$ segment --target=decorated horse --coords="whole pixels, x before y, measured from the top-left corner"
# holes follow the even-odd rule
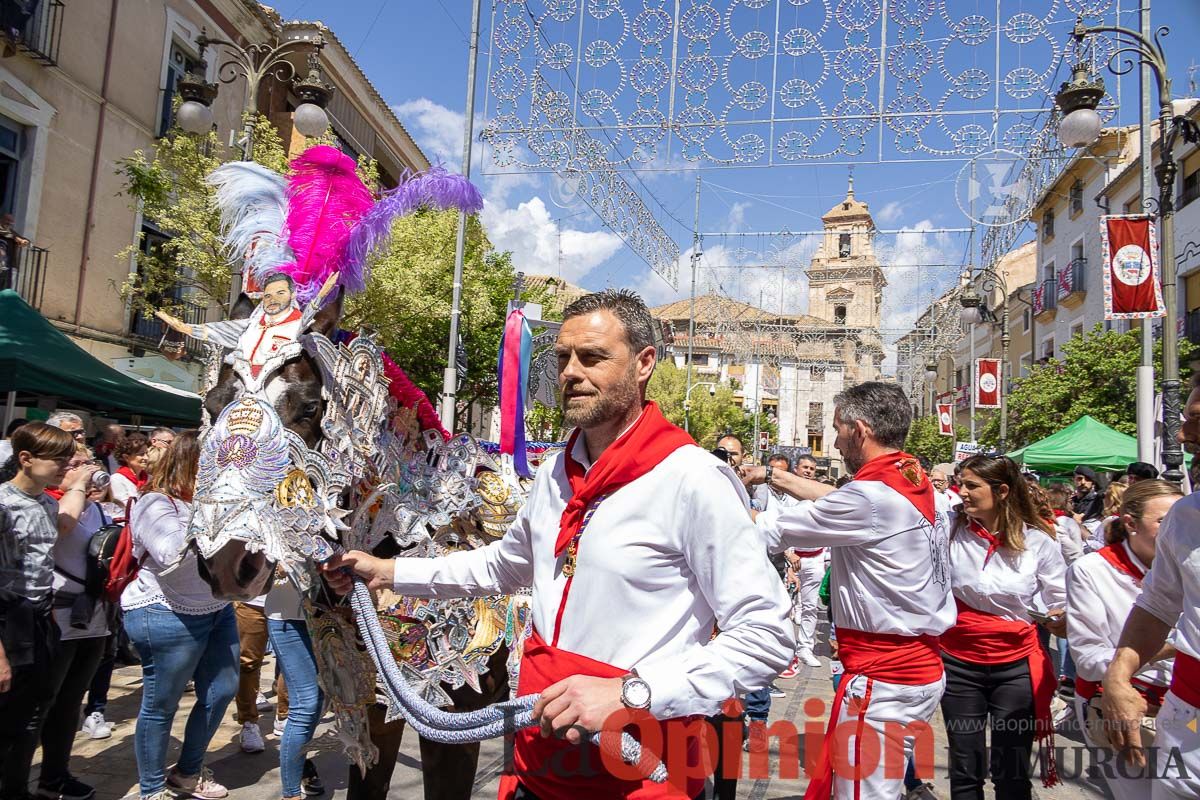
[[[317,146],[296,157],[286,178],[249,162],[226,163],[211,175],[227,248],[261,286],[293,289],[296,306],[256,310],[247,296],[240,297],[229,320],[189,331],[212,344],[204,375],[204,435],[189,534],[203,576],[218,597],[244,601],[265,593],[275,579],[292,581],[302,592],[321,685],[336,715],[336,734],[359,773],[351,775],[351,797],[384,798],[399,746],[402,719],[419,732],[426,798],[470,798],[478,759],[478,742],[532,723],[533,697],[508,699],[528,617],[522,596],[466,600],[416,600],[384,593],[374,599],[360,583],[347,603],[326,591],[318,566],[342,548],[406,557],[431,557],[457,549],[483,546],[503,535],[521,503],[522,486],[515,472],[482,451],[470,436],[445,432],[427,400],[369,334],[340,331],[343,297],[364,287],[371,253],[387,242],[394,219],[420,208],[479,210],[482,198],[467,181],[437,168],[411,177],[376,201],[357,177],[354,161],[330,146]],[[624,734],[615,745],[627,762],[638,763],[641,750]],[[378,689],[386,701],[386,712],[375,703]]]

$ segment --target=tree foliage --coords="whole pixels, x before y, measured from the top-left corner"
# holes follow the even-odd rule
[[[1141,334],[1135,329],[1125,333],[1104,330],[1098,323],[1092,330],[1074,336],[1062,345],[1062,359],[1051,359],[1045,365],[1034,365],[1026,377],[1016,379],[1008,396],[1008,450],[1017,449],[1057,432],[1086,414],[1123,433],[1136,436],[1136,370],[1141,358]],[[1000,414],[994,412],[983,427],[979,437],[981,444],[990,447],[996,445],[999,435]],[[1181,339],[1179,343],[1180,362],[1185,365],[1190,360],[1195,349],[1189,341]],[[1154,359],[1157,372],[1161,367],[1161,340],[1155,342]]]
[[[733,388],[727,384],[716,384],[714,394],[705,386],[697,386],[692,392],[690,400],[690,432],[701,446],[710,449],[716,446],[717,440],[728,432],[740,437],[748,452],[751,448],[754,429],[754,416],[743,409],[734,395]],[[687,371],[670,361],[660,361],[649,383],[646,397],[657,402],[666,418],[681,428],[684,424],[684,403],[687,387]],[[773,443],[777,441],[778,427],[767,414],[759,414],[759,429],[767,431]]]
[[[940,421],[935,416],[922,416],[914,419],[910,427],[904,450],[914,456],[927,458],[931,465],[953,462],[955,441],[969,441],[969,432],[964,426],[958,426],[955,437],[940,434]]]

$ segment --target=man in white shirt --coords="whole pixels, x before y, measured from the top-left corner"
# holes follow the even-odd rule
[[[962,504],[961,496],[950,488],[950,475],[954,469],[947,464],[938,464],[931,469],[929,477],[934,489],[946,499],[949,507],[953,508]]]
[[[789,548],[786,554],[796,585],[796,592],[793,598],[792,620],[797,639],[796,658],[788,670],[794,675],[801,664],[811,667],[819,667],[821,663],[814,653],[816,642],[816,628],[820,610],[818,600],[819,591],[826,569],[826,548],[801,549]],[[816,480],[817,460],[810,455],[799,455],[793,471],[799,477]],[[809,503],[805,500],[799,500],[787,493],[764,484],[760,489],[775,497],[783,505],[787,506]],[[790,677],[786,671],[782,677]]]
[[[833,617],[845,674],[837,693],[824,747],[806,794],[809,800],[827,797],[890,800],[900,795],[903,782],[902,751],[911,749],[913,738],[933,744],[928,726],[946,685],[937,639],[956,620],[947,553],[948,520],[945,500],[937,494],[915,458],[901,451],[912,419],[909,405],[898,385],[869,381],[849,388],[835,396],[836,446],[855,479],[839,490],[792,475],[772,475],[772,484],[810,503],[758,515],[759,528],[779,547],[831,547],[831,588]],[[833,753],[834,748],[846,746],[846,738],[832,735],[845,722],[875,731],[878,765],[858,767],[857,745],[848,753]],[[764,469],[744,469],[742,478],[753,485],[767,480]],[[833,772],[833,761],[851,766],[852,776]]]
[[[1151,800],[1200,797],[1200,493],[1193,493],[1175,503],[1162,523],[1156,541],[1156,555],[1120,637],[1116,652],[1103,680],[1102,707],[1112,743],[1137,768],[1146,764],[1146,754],[1141,748],[1140,729],[1147,707],[1146,701],[1132,686],[1133,675],[1160,657],[1171,629],[1176,627],[1176,653],[1170,688],[1157,718],[1152,766],[1157,779],[1151,781]],[[1184,444],[1200,446],[1200,376],[1193,376],[1192,389],[1184,410],[1184,422],[1177,438]]]
[[[686,792],[672,785],[618,779],[606,770],[582,733],[600,730],[614,714],[641,707],[660,721],[695,715],[713,716],[726,699],[765,687],[791,660],[794,643],[786,622],[787,600],[783,585],[767,560],[765,543],[751,548],[746,543],[761,540],[749,515],[748,498],[732,469],[701,449],[643,398],[656,361],[652,319],[640,298],[630,292],[609,290],[581,298],[566,309],[556,345],[565,424],[576,427],[564,452],[540,466],[527,502],[504,538],[486,548],[432,559],[399,558],[391,562],[354,551],[330,562],[327,575],[335,589],[347,589],[349,580],[335,571],[348,566],[375,587],[392,587],[400,594],[439,597],[489,596],[532,586],[533,632],[525,647],[517,694],[541,693],[534,711],[549,739],[530,728],[516,734],[511,772],[501,787],[502,799],[533,795],[541,800],[573,800],[579,796],[695,798],[704,783],[689,780]],[[581,769],[573,769],[575,755],[588,758]],[[677,726],[665,726],[668,741]]]

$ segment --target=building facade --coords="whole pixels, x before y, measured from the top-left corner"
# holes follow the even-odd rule
[[[695,299],[695,338],[691,343],[693,382],[731,383],[746,413],[763,413],[778,426],[778,440],[770,446],[807,447],[835,477],[845,469],[833,445],[836,434],[833,425],[834,396],[848,385],[879,377],[884,354],[878,331],[883,288],[886,284],[883,267],[874,253],[874,223],[867,204],[855,199],[852,183],[845,199],[823,216],[823,235],[807,269],[809,285],[808,314],[782,314],[714,294]],[[688,364],[691,300],[684,300],[651,309],[652,314],[663,323],[670,356],[681,369]]]
[[[183,390],[196,390],[197,364],[167,361],[156,350],[163,330],[156,320],[140,317],[121,296],[120,289],[137,265],[126,253],[132,243],[148,248],[172,233],[156,230],[124,192],[119,162],[140,150],[147,153],[171,126],[176,84],[186,71],[204,71],[211,82],[223,60],[220,47],[210,47],[202,64],[196,40],[200,34],[247,44],[322,38],[325,44],[319,55],[323,78],[336,89],[327,110],[336,139],[350,154],[372,156],[379,164],[382,184],[393,184],[406,169],[425,169],[428,161],[334,34],[319,23],[283,23],[275,12],[251,0],[42,0],[15,40],[11,55],[0,60],[0,214],[12,214],[14,229],[29,241],[8,279],[27,301],[92,355],[128,374]],[[299,102],[288,84],[269,78],[263,81],[253,105],[273,122],[291,153],[305,143],[292,129],[291,116]],[[247,93],[246,81],[241,77],[221,86],[212,108],[217,137],[235,158]],[[197,307],[188,321],[220,318],[220,308]],[[304,75],[308,49],[301,46],[289,60]]]

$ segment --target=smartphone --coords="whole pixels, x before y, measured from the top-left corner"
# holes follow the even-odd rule
[[[1060,619],[1060,615],[1051,616],[1044,612],[1033,609],[1027,609],[1027,613],[1035,623],[1044,624],[1055,623]]]

